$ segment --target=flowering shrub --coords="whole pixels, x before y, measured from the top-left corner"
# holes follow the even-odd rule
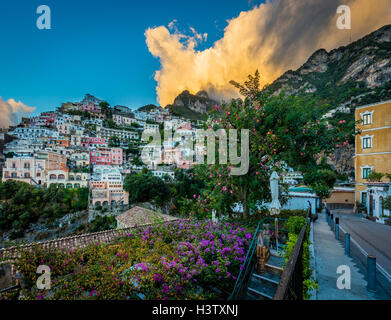
[[[181,299],[214,299],[218,297],[212,288],[216,287],[223,291],[230,292],[246,256],[246,252],[252,237],[241,225],[228,223],[222,224],[209,221],[195,222],[180,220],[176,223],[144,227],[140,227],[110,243],[102,243],[75,250],[48,250],[37,247],[31,252],[22,252],[21,256],[16,262],[16,267],[21,273],[27,289],[22,290],[26,299]],[[38,290],[35,284],[37,277],[36,270],[39,265],[48,265],[51,270],[51,290]]]

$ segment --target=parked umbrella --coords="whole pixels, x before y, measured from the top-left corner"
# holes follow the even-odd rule
[[[277,252],[278,250],[278,214],[279,216],[281,206],[278,197],[279,199],[279,178],[278,174],[274,171],[271,176],[270,179],[270,185],[272,201],[270,207],[270,213],[275,216],[275,228],[276,242]]]

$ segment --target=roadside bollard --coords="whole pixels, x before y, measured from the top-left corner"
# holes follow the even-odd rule
[[[351,234],[347,233],[345,235],[345,254],[350,257],[350,235]]]
[[[367,275],[368,279],[367,290],[371,292],[376,292],[376,259],[374,256],[370,255],[368,255],[367,260]]]
[[[330,221],[330,227],[333,229],[334,218],[334,214],[331,214]]]
[[[338,241],[339,239],[339,217],[336,217],[335,220],[335,237]]]

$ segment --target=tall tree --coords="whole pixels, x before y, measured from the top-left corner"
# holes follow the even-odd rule
[[[211,111],[212,123],[210,128],[215,130],[224,129],[236,129],[239,147],[241,139],[241,129],[249,129],[249,168],[247,174],[237,176],[231,175],[233,164],[202,165],[197,168],[197,173],[208,182],[203,197],[214,200],[208,202],[220,212],[225,212],[229,210],[233,203],[240,202],[243,206],[243,218],[248,218],[251,209],[255,210],[259,203],[270,201],[269,178],[274,169],[281,175],[287,166],[305,172],[312,170],[317,167],[317,157],[321,152],[328,153],[332,151],[336,143],[347,139],[348,134],[341,127],[329,128],[327,124],[320,119],[320,114],[314,101],[306,100],[302,98],[285,96],[271,96],[259,91],[259,73],[256,72],[255,76],[250,76],[248,80],[242,85],[232,82],[239,89],[241,94],[245,96],[244,100],[233,100],[228,104],[213,107]]]

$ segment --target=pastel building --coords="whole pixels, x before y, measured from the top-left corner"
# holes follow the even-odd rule
[[[100,137],[108,140],[111,138],[116,137],[121,140],[137,140],[138,138],[138,133],[133,131],[124,130],[120,130],[100,127],[97,131],[98,131]]]
[[[59,134],[57,131],[37,126],[35,127],[18,127],[14,129],[15,130],[9,132],[9,134],[18,138],[19,139],[34,139],[44,137],[59,138]]]
[[[77,167],[84,167],[89,166],[90,162],[90,152],[88,151],[75,151],[70,155],[70,159],[74,162]]]
[[[39,116],[32,118],[32,119],[31,123],[36,126],[47,126],[54,125],[57,115],[55,112],[44,112],[39,115]]]
[[[88,188],[88,173],[74,172],[70,172],[65,166],[61,169],[53,170],[48,170],[47,177],[47,187],[53,184],[57,184],[61,187],[66,188]]]
[[[80,140],[80,146],[84,148],[96,148],[107,147],[108,145],[108,141],[106,138],[98,137],[81,137]]]
[[[90,183],[89,182],[90,194],[90,204],[94,206],[101,205],[105,206],[109,205],[128,204],[128,200],[129,196],[127,192],[123,190],[123,177],[118,167],[110,166],[101,166],[97,165],[94,168]]]
[[[380,173],[391,173],[391,100],[374,104],[357,107],[355,111],[355,120],[360,122],[356,128],[362,132],[356,136],[355,145],[355,156],[354,160],[355,166],[355,177],[356,181],[355,192],[355,200],[362,203],[366,206],[368,214],[379,220],[384,216],[391,214],[386,210],[384,210],[383,205],[384,198],[391,195],[391,183],[389,179],[383,178],[379,181],[369,181],[369,176],[372,171]]]
[[[47,152],[38,152],[30,155],[16,156],[12,158],[7,158],[3,170],[3,174],[2,181],[13,180],[22,181],[34,185],[45,185],[47,181],[46,175],[49,170],[62,170],[66,164],[66,156],[57,153],[45,151]]]
[[[90,103],[88,104],[82,105],[81,107],[81,111],[86,111],[92,113],[101,113],[101,108],[92,103]]]
[[[130,114],[116,113],[114,113],[113,116],[113,121],[119,126],[129,126],[134,123],[137,123],[137,120],[133,118]]]
[[[90,164],[93,165],[122,165],[123,163],[123,152],[121,148],[100,148],[90,152]]]

